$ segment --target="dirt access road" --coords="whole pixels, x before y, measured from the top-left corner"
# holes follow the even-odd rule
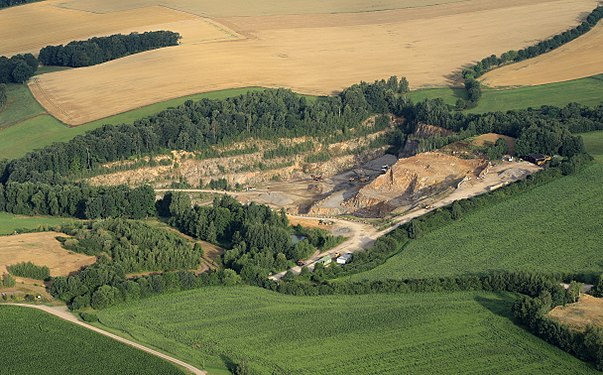
[[[490,171],[484,178],[464,184],[451,193],[423,208],[415,208],[395,218],[389,228],[379,231],[372,225],[354,221],[322,216],[303,216],[289,215],[289,217],[299,219],[326,220],[334,222],[332,230],[335,234],[339,234],[349,237],[345,242],[330,250],[315,254],[306,261],[306,266],[311,270],[315,267],[315,262],[326,255],[333,257],[336,253],[352,253],[368,248],[380,237],[387,234],[402,225],[429,212],[448,205],[455,201],[477,196],[492,191],[521,179],[542,169],[528,162],[506,162],[492,167]],[[268,193],[268,190],[259,189],[248,192],[236,192],[200,189],[155,189],[156,193],[160,193],[168,191],[174,191],[188,193],[215,193],[231,195],[240,200],[253,200],[253,196],[259,193]],[[271,276],[271,280],[278,280],[284,276],[286,271]],[[299,274],[302,267],[297,266],[290,269],[294,274]]]
[[[77,319],[74,315],[69,312],[65,306],[56,306],[34,305],[15,303],[7,303],[4,305],[19,306],[37,309],[53,315],[62,319],[83,327],[110,338],[168,361],[186,369],[190,373],[197,375],[206,375],[206,372],[184,362],[165,354],[149,348],[137,343],[108,332],[96,327],[85,323]]]

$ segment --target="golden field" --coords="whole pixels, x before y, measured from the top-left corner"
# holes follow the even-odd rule
[[[603,73],[603,29],[603,24],[599,23],[591,31],[579,38],[546,54],[521,62],[496,69],[484,75],[483,82],[487,85],[493,87],[502,86],[539,85],[554,82],[565,81],[592,76]]]
[[[275,0],[265,1],[253,6],[240,0],[230,3],[211,1],[201,3],[190,0],[170,0],[169,8],[149,0],[139,0],[122,4],[116,1],[78,0],[62,3],[51,1],[13,8],[0,13],[0,24],[4,25],[3,17],[36,11],[46,15],[43,23],[55,25],[52,33],[45,32],[34,23],[31,27],[14,22],[11,35],[24,35],[0,48],[0,54],[15,50],[15,45],[26,46],[30,50],[49,44],[99,34],[129,31],[166,29],[180,32],[184,37],[180,46],[145,52],[95,66],[45,74],[33,79],[30,86],[35,96],[49,112],[67,124],[77,125],[157,102],[194,93],[245,86],[285,87],[307,94],[329,94],[361,80],[369,81],[394,75],[407,76],[413,88],[450,84],[462,66],[485,56],[527,46],[576,25],[580,16],[594,8],[598,1],[586,0],[511,0],[503,2],[495,0],[444,1],[416,0],[408,1],[376,0],[369,3],[360,1],[293,1],[285,7]],[[24,33],[15,32],[21,26]]]

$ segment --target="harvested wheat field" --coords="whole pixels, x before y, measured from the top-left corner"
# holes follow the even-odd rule
[[[565,306],[559,306],[553,309],[548,315],[550,317],[579,330],[586,328],[588,325],[592,325],[603,328],[603,298],[596,298],[585,294],[580,297],[579,303],[570,304]]]
[[[603,73],[603,29],[603,23],[599,23],[591,31],[575,40],[553,51],[528,60],[496,69],[483,76],[482,82],[491,87],[537,85],[570,80],[587,77]]]
[[[302,2],[296,2],[299,14],[281,14],[278,6],[259,8],[214,1],[193,7],[193,2],[172,0],[165,3],[192,13],[179,12],[184,17],[210,17],[224,34],[224,40],[204,43],[184,42],[181,46],[150,51],[95,66],[45,74],[33,80],[30,86],[35,96],[49,112],[67,124],[76,125],[156,102],[200,92],[246,86],[287,87],[304,94],[329,94],[361,80],[371,81],[394,75],[406,76],[414,87],[451,84],[452,72],[459,71],[463,65],[487,55],[523,47],[576,25],[580,16],[594,8],[598,2],[591,0],[513,0],[502,2],[495,0],[472,0],[460,2],[446,2],[435,5],[417,0],[397,2],[383,0],[372,2],[376,9],[386,9],[393,4],[406,4],[406,8],[375,11],[358,1],[347,2],[339,1],[313,9],[311,1],[304,9]],[[95,3],[104,11],[123,8],[114,2],[105,7],[99,0],[75,0],[65,5],[74,8],[82,2],[83,9],[92,11]],[[142,7],[98,16],[149,11],[158,7]],[[190,39],[187,30],[180,30],[185,40]],[[144,6],[153,2],[139,1],[137,6]],[[72,9],[75,14],[84,12]]]
[[[92,264],[96,261],[95,257],[71,252],[63,248],[56,238],[58,236],[66,236],[62,233],[54,232],[41,232],[6,236],[0,237],[1,244],[0,249],[0,274],[7,271],[6,266],[22,262],[26,262],[30,261],[37,265],[46,266],[50,269],[51,276],[62,276],[67,275],[71,272],[79,270],[81,267]]]
[[[60,3],[51,0],[5,9],[0,12],[0,39],[2,43],[0,47],[0,55],[11,55],[17,53],[31,52],[37,54],[41,48],[47,45],[68,43],[73,40],[80,40],[89,38],[93,36],[103,36],[112,34],[164,30],[179,32],[184,36],[182,43],[186,44],[238,38],[236,34],[221,25],[217,25],[211,20],[163,7],[157,6],[105,14],[77,11],[59,7]]]

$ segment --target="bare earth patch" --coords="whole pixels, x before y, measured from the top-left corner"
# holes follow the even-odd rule
[[[511,137],[498,134],[494,133],[486,133],[488,134],[483,134],[479,136],[472,138],[471,143],[476,146],[481,147],[488,145],[494,145],[498,139],[503,139],[507,145],[507,146],[511,153],[513,153],[515,148],[515,139]]]
[[[549,317],[559,321],[579,330],[585,329],[589,325],[593,325],[599,327],[603,327],[603,298],[597,298],[584,294],[581,297],[578,303],[576,303],[564,306],[559,306],[553,309],[548,315]]]
[[[178,22],[193,22],[194,17],[210,22],[192,13],[172,11],[184,19],[168,21],[158,16],[156,23],[182,33],[185,41],[181,46],[150,51],[91,67],[51,73],[37,77],[30,85],[35,96],[49,112],[67,124],[77,125],[157,102],[195,93],[246,86],[287,87],[302,93],[315,94],[330,94],[361,80],[370,81],[394,75],[405,75],[414,87],[445,85],[453,82],[451,72],[459,71],[464,65],[488,55],[530,45],[577,24],[579,17],[596,6],[597,2],[592,0],[561,1],[557,0],[471,0],[423,7],[352,13],[279,15],[251,15],[229,12],[222,18],[215,18],[205,32],[194,28],[177,30]],[[46,27],[38,33],[32,33],[26,21],[20,26],[16,24],[6,32],[12,35],[35,34],[39,46],[47,44],[47,34],[70,32]],[[191,37],[190,33],[206,33],[213,28],[224,36],[207,36],[204,43],[188,42],[202,37]],[[111,17],[126,13],[149,12],[157,6],[98,15]],[[143,31],[154,25],[151,18],[137,28]],[[4,25],[5,10],[0,15],[0,24]],[[86,12],[69,10],[77,15]],[[52,2],[43,2],[52,9]]]
[[[50,270],[51,276],[64,276],[85,266],[92,264],[96,261],[96,257],[71,252],[63,248],[60,243],[56,238],[58,236],[65,236],[65,234],[56,232],[43,232],[41,233],[32,233],[6,236],[0,237],[2,244],[0,247],[0,273],[7,272],[6,266],[22,262],[26,262],[30,261],[39,266],[47,266]]]
[[[585,35],[549,53],[518,63],[499,68],[483,76],[483,83],[491,87],[535,85],[564,81],[587,77],[603,73],[603,51],[601,47],[603,43],[603,24],[601,22]]]

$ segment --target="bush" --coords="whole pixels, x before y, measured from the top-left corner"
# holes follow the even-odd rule
[[[16,55],[9,58],[4,56],[0,56],[0,83],[25,83],[30,77],[34,75],[38,67],[38,60],[31,54],[26,54],[24,55]]]
[[[93,313],[84,312],[80,312],[80,317],[86,322],[92,323],[97,322],[99,320],[97,315]]]
[[[0,285],[1,286],[7,288],[14,287],[16,283],[15,280],[10,274],[6,273],[5,273],[2,278]]]
[[[30,262],[22,262],[16,264],[7,266],[8,271],[13,275],[23,277],[40,280],[47,280],[50,276],[50,271],[48,267],[44,266],[38,266]]]

